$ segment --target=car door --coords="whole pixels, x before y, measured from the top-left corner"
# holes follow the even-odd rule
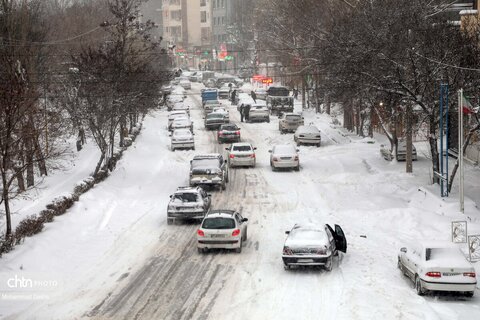
[[[346,253],[347,249],[347,241],[344,233],[341,227],[340,226],[335,224],[335,235],[336,246],[337,250],[341,251],[345,253]]]

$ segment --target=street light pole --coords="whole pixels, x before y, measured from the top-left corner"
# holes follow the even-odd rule
[[[458,93],[458,151],[458,157],[460,174],[459,179],[459,190],[460,212],[464,214],[464,171],[463,142],[464,138],[463,129],[463,89],[460,89]]]

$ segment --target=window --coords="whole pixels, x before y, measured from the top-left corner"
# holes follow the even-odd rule
[[[206,0],[200,0],[200,6],[202,7],[206,6]]]
[[[207,12],[205,11],[201,11],[201,23],[203,23],[207,22]]]
[[[181,10],[174,10],[176,11],[171,11],[170,14],[171,18],[177,20],[181,20],[182,16],[182,14]]]
[[[225,7],[224,0],[221,0],[221,7],[224,8]]]
[[[225,24],[224,17],[221,17],[221,25],[224,25]]]

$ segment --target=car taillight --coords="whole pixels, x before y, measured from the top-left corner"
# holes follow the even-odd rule
[[[204,232],[200,229],[198,229],[197,232],[198,236],[202,236],[201,237],[205,236]]]
[[[427,272],[426,275],[427,276],[435,278],[440,278],[441,276],[441,272]]]
[[[218,136],[222,136],[223,134],[223,133],[219,131],[218,134]]]
[[[240,131],[236,131],[235,133],[236,135],[240,135]]]
[[[299,159],[298,155],[297,157],[296,155],[294,158],[294,161],[298,161]]]
[[[464,271],[463,276],[475,278],[476,277],[476,273],[474,272],[465,272]]]
[[[240,229],[236,229],[232,232],[232,236],[238,236],[240,233]]]
[[[251,158],[255,158],[257,156],[255,154],[251,154],[250,156]]]
[[[272,161],[273,160],[274,161],[278,161],[278,158],[277,157],[273,157]]]
[[[233,159],[235,157],[234,154],[230,154],[229,157],[229,158]]]
[[[288,247],[284,247],[283,250],[283,254],[286,255],[293,255],[293,254],[292,250]]]

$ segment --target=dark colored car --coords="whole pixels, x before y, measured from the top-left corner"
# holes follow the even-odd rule
[[[240,128],[235,124],[229,123],[230,124],[225,124],[221,125],[218,131],[217,135],[218,141],[219,143],[232,142],[239,142],[241,136],[240,132]]]
[[[205,128],[208,130],[217,130],[221,127],[220,126],[229,122],[229,119],[225,117],[225,113],[217,113],[213,112],[208,114],[205,117]]]

